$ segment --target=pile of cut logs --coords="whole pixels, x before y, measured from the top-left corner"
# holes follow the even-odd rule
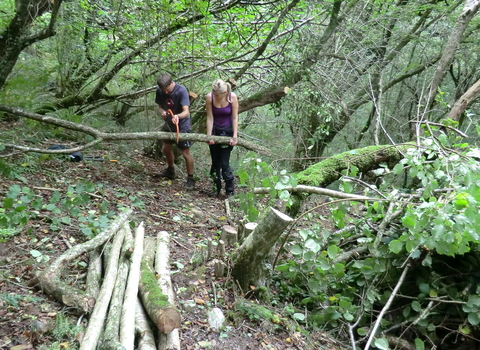
[[[88,315],[88,325],[80,340],[80,350],[103,349],[130,350],[136,349],[169,350],[180,350],[180,341],[178,332],[181,322],[181,316],[176,307],[171,283],[169,265],[169,233],[161,230],[156,237],[144,237],[144,226],[142,221],[132,232],[128,219],[132,213],[132,208],[124,212],[105,230],[87,242],[71,247],[51,264],[46,270],[40,271],[36,274],[38,285],[46,293],[54,297],[67,306],[75,308],[81,313]],[[61,278],[66,271],[70,262],[84,254],[90,255],[85,290],[70,285]],[[150,324],[156,325],[153,329]]]

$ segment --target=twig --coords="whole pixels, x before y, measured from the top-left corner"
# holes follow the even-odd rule
[[[217,306],[217,302],[216,289],[214,281],[213,280],[211,281],[213,290],[214,298],[214,305]]]
[[[368,350],[372,342],[375,337],[376,332],[379,326],[384,315],[388,310],[392,303],[400,287],[403,283],[407,273],[409,269],[409,264],[407,264],[404,269],[395,287],[385,305],[378,316],[374,326],[370,333],[370,335],[364,350]]]
[[[57,188],[43,187],[39,187],[35,186],[32,188],[40,190],[53,191],[60,191],[62,190]]]
[[[229,217],[231,216],[231,214],[229,202],[228,198],[226,199],[225,200],[225,204],[226,216]]]
[[[433,302],[431,300],[427,306],[417,318],[402,332],[399,338],[401,338],[406,331],[412,326],[415,325],[428,315],[426,314],[434,307]],[[409,321],[405,321],[401,323],[393,326],[383,331],[382,334],[386,334],[391,331],[395,329],[399,328],[407,324],[408,322]]]
[[[179,242],[175,239],[173,238],[169,238],[176,243],[178,245],[185,249],[189,249],[187,247]]]
[[[436,123],[428,121],[411,120],[409,123],[426,124],[428,127],[428,125],[439,126],[443,128],[449,129],[457,133],[461,136],[465,138],[468,138],[468,135],[467,135],[460,130],[456,128],[440,123]]]

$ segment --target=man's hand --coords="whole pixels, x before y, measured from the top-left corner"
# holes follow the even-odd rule
[[[178,115],[174,115],[173,117],[172,115],[172,121],[174,124],[178,124],[179,123],[179,119],[180,119]]]

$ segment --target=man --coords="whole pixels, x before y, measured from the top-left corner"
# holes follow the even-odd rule
[[[155,102],[158,106],[156,111],[165,121],[161,131],[168,132],[176,132],[176,124],[178,124],[180,133],[190,133],[190,120],[189,109],[190,103],[187,89],[183,86],[174,82],[170,74],[164,73],[157,78],[157,86]],[[195,188],[194,171],[194,162],[189,150],[191,143],[190,141],[181,141],[177,142],[169,140],[163,140],[163,146],[162,151],[166,158],[168,167],[155,176],[171,179],[175,179],[174,156],[172,146],[176,143],[181,152],[186,164],[187,177],[185,189],[192,190]],[[174,113],[173,117],[167,112],[169,109]]]

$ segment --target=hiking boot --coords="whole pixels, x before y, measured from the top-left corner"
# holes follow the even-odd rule
[[[185,185],[185,189],[190,191],[195,189],[195,182],[196,182],[193,176],[187,176],[187,179]]]
[[[154,175],[154,177],[158,177],[165,178],[172,180],[175,179],[175,170],[172,168],[166,168],[159,173]]]

